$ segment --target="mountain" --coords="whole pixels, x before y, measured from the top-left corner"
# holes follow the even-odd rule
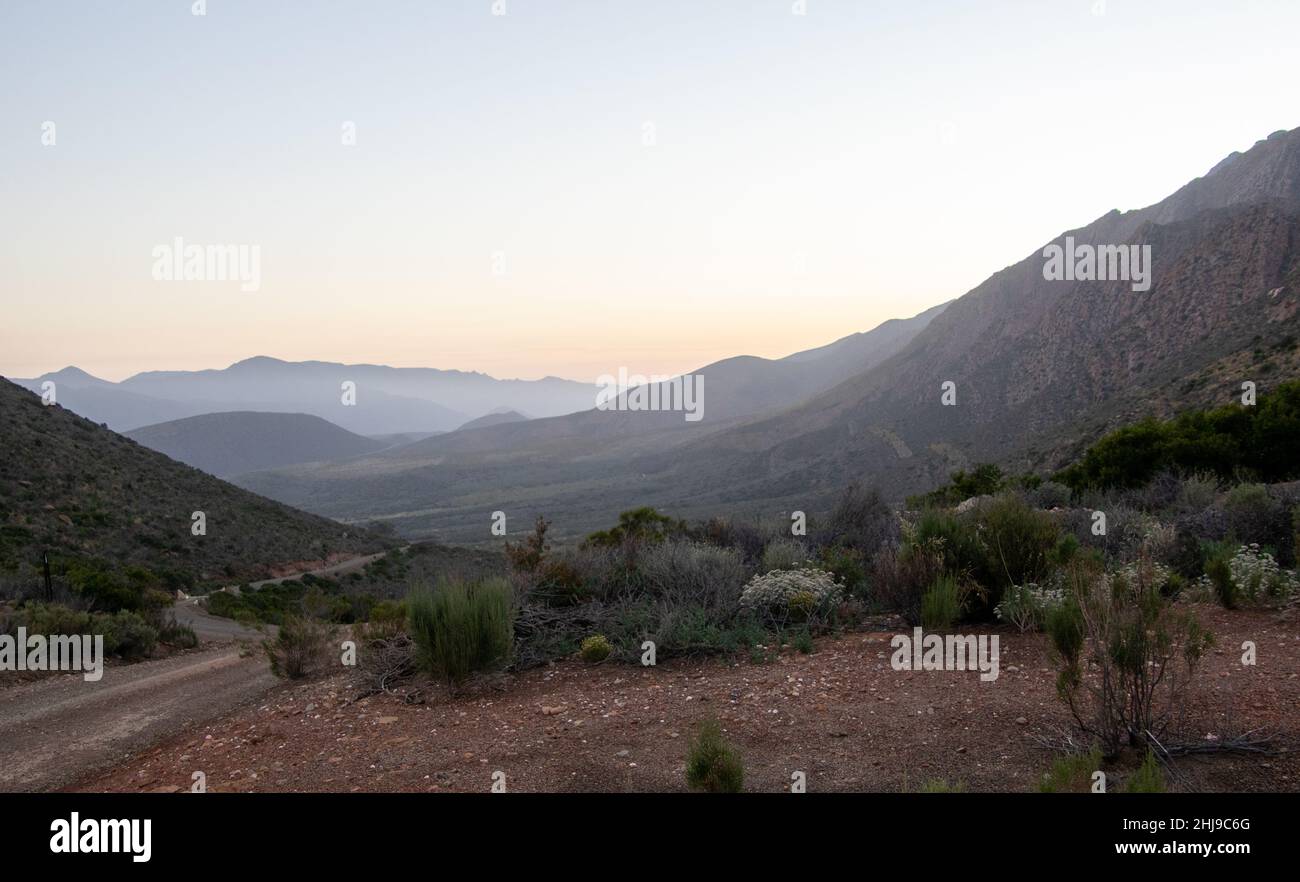
[[[595,394],[591,385],[550,377],[539,380],[500,380],[481,373],[418,368],[396,368],[380,365],[317,362],[289,362],[263,356],[247,359],[222,370],[143,372],[125,380],[119,385],[133,392],[171,400],[200,399],[228,403],[257,404],[246,409],[312,413],[357,433],[371,435],[416,432],[451,431],[465,422],[471,414],[509,408],[546,416],[568,413],[588,407]],[[342,404],[342,386],[349,382],[355,389],[355,405]]]
[[[297,466],[240,475],[237,483],[266,495],[334,517],[356,518],[399,515],[393,525],[412,536],[445,535],[472,540],[477,534],[477,517],[468,520],[459,507],[468,503],[489,513],[500,506],[483,500],[490,498],[560,499],[557,510],[604,509],[617,499],[634,500],[643,491],[638,487],[610,496],[605,491],[612,481],[631,480],[628,464],[639,457],[667,450],[764,414],[787,408],[891,357],[945,309],[942,304],[909,319],[888,321],[868,332],[848,336],[826,346],[774,360],[743,356],[713,363],[691,373],[703,377],[702,420],[686,421],[683,413],[592,409],[594,394],[586,410],[565,416],[469,427],[349,462],[346,467],[330,465]],[[580,502],[563,502],[564,493],[580,495]],[[456,533],[437,533],[450,525]]]
[[[951,470],[994,460],[1011,469],[1051,473],[1105,431],[1144,415],[1236,401],[1246,380],[1263,388],[1300,375],[1297,314],[1300,310],[1300,130],[1278,133],[1227,159],[1157,204],[1135,211],[1114,211],[1050,241],[950,304],[886,358],[789,407],[748,414],[743,383],[719,403],[715,384],[706,383],[706,419],[693,431],[669,414],[614,414],[595,412],[455,433],[358,460],[350,467],[295,468],[244,476],[258,491],[338,516],[359,512],[403,512],[394,523],[402,532],[474,539],[483,535],[492,509],[505,511],[521,528],[540,512],[555,519],[557,536],[611,524],[619,510],[645,504],[685,517],[822,510],[853,479],[873,483],[894,500],[944,481]],[[1150,246],[1150,288],[1135,291],[1133,280],[1048,280],[1046,245],[1064,246],[1067,236],[1087,246]],[[953,383],[956,405],[943,404],[944,383]]]
[[[142,446],[74,414],[59,405],[46,406],[31,392],[0,378],[0,448],[6,452],[0,459],[0,579],[31,579],[44,550],[55,556],[103,557],[116,565],[139,564],[157,572],[186,572],[201,580],[228,581],[268,577],[280,566],[377,550],[383,543],[370,533],[305,513],[238,488]],[[192,514],[200,510],[206,517],[206,535],[192,536]]]
[[[122,430],[152,423],[181,418],[203,412],[205,408],[216,409],[216,405],[197,402],[170,401],[125,390],[117,384],[97,378],[74,366],[34,378],[12,380],[17,384],[40,395],[46,391],[46,383],[54,383],[52,389],[56,403],[94,422],[108,425],[116,430]]]
[[[469,421],[458,427],[457,431],[468,430],[509,423],[525,421],[529,418],[513,410],[505,410],[487,414]]]
[[[223,412],[198,416],[145,427],[125,433],[127,437],[177,460],[219,477],[291,464],[344,459],[377,451],[387,446],[383,442],[351,433],[325,420],[311,415],[255,412]]]
[[[595,386],[552,377],[536,380],[499,380],[482,373],[319,362],[290,362],[259,355],[219,370],[145,372],[117,383],[101,380],[75,368],[14,382],[40,394],[45,381],[55,381],[57,401],[74,412],[122,432],[205,413],[247,411],[312,414],[360,435],[428,434],[456,429],[468,420],[470,414],[510,409],[549,417],[589,408],[595,396]],[[345,382],[355,394],[345,402]]]
[[[711,436],[664,455],[643,457],[631,464],[663,486],[691,489],[676,496],[678,505],[719,507],[756,499],[789,502],[823,499],[854,475],[871,479],[896,498],[942,480],[950,470],[981,460],[996,460],[1018,468],[1053,470],[1106,429],[1148,414],[1166,415],[1181,408],[1237,401],[1247,379],[1265,387],[1300,374],[1295,343],[1300,281],[1300,130],[1280,132],[1223,162],[1161,202],[1137,211],[1109,213],[1091,224],[1062,235],[1090,245],[1150,245],[1153,265],[1150,290],[1141,293],[1121,281],[1050,281],[1044,278],[1044,248],[994,275],[946,309],[897,356],[788,412]],[[955,382],[957,406],[942,405],[941,385]]]

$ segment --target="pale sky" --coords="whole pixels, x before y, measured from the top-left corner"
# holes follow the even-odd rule
[[[1144,207],[1277,129],[1300,127],[1300,3],[1295,0],[949,0],[806,0],[807,15],[794,15],[795,0],[505,0],[506,16],[492,15],[493,0],[335,2],[208,0],[206,16],[193,16],[189,0],[111,3],[1,0],[0,26],[0,374],[26,377],[73,364],[115,381],[140,370],[221,367],[251,355],[480,370],[503,378],[681,372],[730,355],[784,356],[954,298],[1059,234],[1112,210]],[[261,289],[244,293],[237,282],[156,282],[152,250],[180,235],[189,243],[258,245]],[[355,124],[356,146],[342,144],[344,123]]]

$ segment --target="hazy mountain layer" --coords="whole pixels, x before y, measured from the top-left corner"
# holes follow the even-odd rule
[[[312,415],[251,412],[224,412],[203,415],[145,427],[125,433],[129,438],[179,461],[220,477],[291,464],[336,460],[374,452],[388,446],[381,441],[354,434]]]

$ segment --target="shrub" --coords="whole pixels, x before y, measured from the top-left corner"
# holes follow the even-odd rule
[[[909,499],[909,505],[914,504],[918,507],[943,506],[950,506],[958,504],[968,499],[995,494],[1006,486],[1007,481],[1000,467],[992,463],[978,464],[968,472],[963,469],[950,474],[950,482],[926,494]]]
[[[816,532],[817,544],[821,546],[837,545],[857,550],[865,555],[872,555],[883,546],[893,544],[898,538],[900,529],[897,517],[875,489],[868,489],[855,482],[845,490],[827,517],[825,522]]]
[[[719,723],[710,719],[702,725],[697,736],[689,747],[686,765],[686,781],[691,789],[714,793],[739,793],[743,787],[743,763],[739,754],[724,740]]]
[[[976,530],[969,521],[951,513],[936,509],[927,509],[919,515],[913,534],[913,541],[924,544],[929,543],[942,552],[945,570],[951,575],[963,580],[984,575],[986,554]]]
[[[594,546],[614,547],[630,543],[651,545],[660,543],[671,537],[683,534],[686,530],[686,523],[661,514],[651,507],[644,506],[632,510],[621,512],[618,524],[608,530],[593,533],[586,540],[587,544]]]
[[[1239,543],[1265,545],[1285,552],[1285,559],[1292,563],[1291,550],[1287,546],[1292,534],[1291,513],[1282,502],[1271,497],[1266,487],[1261,484],[1241,484],[1232,488],[1225,494],[1223,505],[1231,533]]]
[[[1234,608],[1243,602],[1252,603],[1268,602],[1284,604],[1300,590],[1296,576],[1281,569],[1272,556],[1261,550],[1257,544],[1240,546],[1230,558],[1227,549],[1221,546],[1212,549],[1205,567],[1206,574],[1200,583],[1204,587],[1210,587],[1221,603],[1227,608]]]
[[[1153,752],[1148,750],[1142,764],[1125,782],[1125,793],[1164,793],[1166,789],[1164,776]]]
[[[443,679],[452,692],[472,674],[487,671],[507,662],[513,646],[514,616],[512,592],[505,579],[491,578],[475,583],[444,581],[433,591],[419,590],[408,597],[409,631],[417,648],[417,666],[428,674]]]
[[[922,597],[921,612],[922,627],[931,630],[948,630],[960,618],[962,602],[957,581],[953,576],[946,574],[936,579]]]
[[[802,628],[795,632],[791,638],[790,643],[800,654],[811,654],[814,649],[814,642],[811,632],[806,628]]]
[[[531,574],[537,570],[549,550],[545,537],[550,523],[539,515],[535,523],[533,532],[520,543],[505,543],[505,554],[512,569]]]
[[[789,622],[810,622],[836,603],[842,595],[842,588],[828,572],[810,568],[793,570],[777,570],[753,577],[745,587],[739,599],[740,609],[755,615],[763,621],[780,627]]]
[[[1021,633],[1044,629],[1051,611],[1063,602],[1063,594],[1059,588],[1043,587],[1031,583],[1026,585],[1012,586],[1003,592],[1001,602],[994,608],[995,615],[999,621],[1014,625]]]
[[[612,651],[612,647],[607,638],[602,635],[594,635],[583,640],[580,650],[581,659],[590,663],[598,663],[608,658]]]
[[[1002,495],[978,510],[977,526],[986,549],[985,571],[988,581],[983,583],[989,592],[984,605],[989,616],[999,600],[1002,589],[1008,586],[1030,582],[1040,582],[1050,569],[1049,555],[1056,546],[1061,529],[1050,514],[1032,509],[1016,496]]]
[[[1087,753],[1077,753],[1061,757],[1054,761],[1049,771],[1044,774],[1039,784],[1039,791],[1045,793],[1080,793],[1091,792],[1093,774],[1101,769],[1102,756],[1100,750],[1095,747]]]
[[[763,552],[761,564],[761,572],[795,569],[807,561],[808,555],[803,546],[791,539],[779,539],[766,546]]]
[[[169,615],[158,630],[158,640],[162,643],[184,649],[193,648],[198,645],[198,637],[192,627],[178,623],[173,616]]]
[[[1218,495],[1220,482],[1214,475],[1206,473],[1197,473],[1183,477],[1174,506],[1182,513],[1196,513],[1212,506]]]
[[[828,571],[841,583],[848,594],[858,598],[864,598],[868,590],[867,566],[862,552],[856,549],[831,546],[821,549],[820,559],[822,568]]]
[[[312,675],[324,668],[330,652],[330,640],[333,629],[325,623],[309,617],[286,616],[281,624],[275,637],[264,641],[263,646],[269,660],[272,671],[276,676],[297,679]]]
[[[1221,605],[1228,609],[1235,609],[1238,604],[1238,591],[1233,578],[1229,559],[1225,554],[1219,553],[1208,559],[1205,564],[1205,577],[1211,585],[1215,594]]]
[[[921,625],[921,608],[923,595],[944,571],[942,550],[933,543],[904,545],[900,550],[886,549],[876,554],[872,564],[872,584],[876,601],[885,609],[898,613],[911,625]]]
[[[1031,497],[1034,504],[1038,507],[1044,509],[1063,508],[1068,506],[1072,496],[1070,488],[1058,482],[1048,480],[1033,492]]]
[[[152,654],[158,642],[159,631],[138,614],[124,609],[112,614],[74,610],[62,604],[50,603],[28,603],[15,611],[6,623],[7,633],[14,634],[19,626],[25,627],[30,634],[55,635],[87,634],[104,636],[104,653],[130,660],[139,660]]]
[[[1080,460],[1061,472],[1057,478],[1077,492],[1086,488],[1139,487],[1164,470],[1212,474],[1222,480],[1232,480],[1239,472],[1249,472],[1266,482],[1288,481],[1300,475],[1300,463],[1293,454],[1295,439],[1300,432],[1300,382],[1292,381],[1261,395],[1256,407],[1229,405],[1210,410],[1189,411],[1167,422],[1151,419],[1111,432],[1089,448]]]
[[[1048,616],[1048,627],[1059,669],[1057,688],[1081,729],[1098,738],[1105,757],[1113,757],[1125,743],[1144,747],[1152,738],[1159,740],[1184,709],[1185,695],[1203,653],[1213,641],[1189,613],[1176,611],[1160,591],[1154,567],[1140,561],[1130,575],[1105,576],[1091,560],[1080,559],[1066,569],[1067,601]]]
[[[139,660],[151,656],[157,645],[159,632],[139,615],[127,610],[121,610],[109,617],[97,618],[94,625],[104,627],[105,651],[129,660]]]
[[[66,577],[74,593],[81,596],[92,609],[111,613],[123,610],[146,612],[170,605],[172,597],[161,590],[161,580],[147,569],[137,566],[116,567],[103,561],[87,559],[73,559],[66,564]]]
[[[729,620],[735,615],[744,583],[745,570],[738,551],[687,541],[670,541],[645,550],[638,560],[640,589],[655,599],[675,606],[698,607],[707,611],[718,622]]]

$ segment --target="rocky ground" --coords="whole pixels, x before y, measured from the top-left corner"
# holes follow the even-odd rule
[[[714,716],[744,756],[747,791],[787,790],[794,772],[805,772],[809,791],[909,791],[937,778],[960,783],[970,790],[1032,791],[1056,754],[1040,742],[1069,730],[1069,718],[1056,696],[1045,636],[1003,631],[1000,678],[982,683],[977,673],[895,672],[890,668],[890,633],[859,633],[819,640],[811,656],[787,650],[768,663],[734,660],[677,661],[650,668],[568,661],[502,678],[454,699],[435,688],[420,705],[385,694],[358,699],[347,675],[276,688],[262,700],[173,738],[74,788],[89,791],[188,791],[194,771],[203,771],[210,791],[489,791],[498,771],[510,791],[682,791],[687,743],[701,721]],[[1184,739],[1202,743],[1256,729],[1278,734],[1278,751],[1269,756],[1214,754],[1179,759],[1171,790],[1300,792],[1300,629],[1293,614],[1200,607],[1198,611],[1217,637],[1182,729]],[[1240,646],[1248,639],[1258,646],[1258,665],[1242,666]]]

